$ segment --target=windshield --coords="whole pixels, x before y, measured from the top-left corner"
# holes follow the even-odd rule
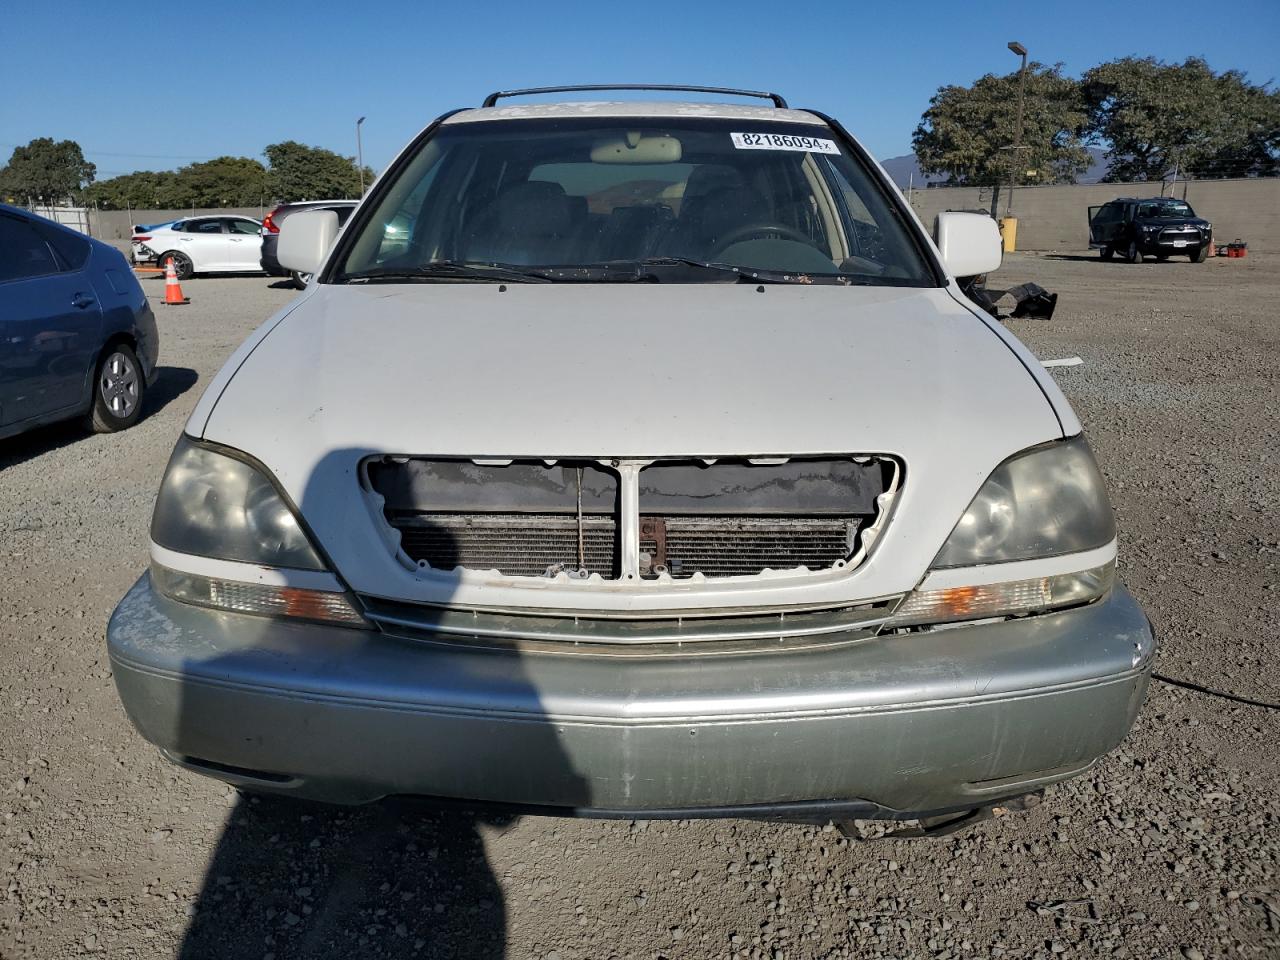
[[[1151,201],[1140,204],[1138,215],[1139,219],[1157,219],[1190,218],[1195,216],[1191,207],[1184,201],[1167,200],[1163,201]]]
[[[915,286],[935,284],[931,271],[894,206],[860,160],[849,154],[827,126],[690,118],[644,120],[609,118],[468,122],[443,125],[381,190],[376,205],[346,242],[330,281],[508,279],[513,268],[544,281],[642,279],[671,282],[724,282],[742,278],[732,269],[789,280]]]

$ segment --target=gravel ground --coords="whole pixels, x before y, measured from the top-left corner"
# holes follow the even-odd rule
[[[117,703],[101,638],[111,608],[145,565],[146,528],[157,481],[181,424],[222,359],[257,322],[293,295],[263,278],[227,278],[184,283],[192,305],[160,312],[163,370],[146,419],[123,436],[90,436],[71,424],[0,442],[0,637],[0,957],[291,958],[416,957],[615,958],[1070,957],[1280,957],[1280,713],[1156,684],[1130,739],[1088,776],[1050,790],[1043,805],[946,839],[848,842],[829,828],[728,822],[510,821],[392,806],[352,810],[242,800],[230,789],[167,766],[130,728]],[[1063,296],[1055,319],[1012,324],[1041,358],[1078,354],[1085,364],[1055,373],[1085,423],[1109,481],[1121,528],[1123,574],[1162,631],[1161,672],[1270,701],[1280,700],[1276,666],[1279,430],[1276,415],[1280,257],[1132,266],[1089,258],[1014,255],[999,276],[1007,284],[1033,279]],[[157,303],[163,283],[146,280]]]

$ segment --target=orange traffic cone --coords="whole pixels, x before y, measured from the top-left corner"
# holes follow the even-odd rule
[[[176,272],[172,257],[166,260],[165,276],[166,282],[164,305],[180,305],[190,303],[189,298],[184,297]]]

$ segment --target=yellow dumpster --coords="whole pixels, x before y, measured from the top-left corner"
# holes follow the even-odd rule
[[[1017,218],[1013,217],[1006,217],[999,220],[999,227],[1003,242],[1003,249],[1006,253],[1015,251],[1016,247],[1017,223]]]

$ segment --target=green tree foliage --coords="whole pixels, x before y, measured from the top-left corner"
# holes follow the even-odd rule
[[[106,209],[143,208],[206,208],[260,206],[270,199],[267,183],[267,169],[258,161],[250,158],[225,156],[209,161],[187,165],[174,172],[140,171],[96,183],[85,192],[86,200]]]
[[[268,193],[275,199],[284,202],[320,199],[358,198],[360,194],[360,173],[353,158],[343,156],[323,148],[306,146],[295,141],[286,141],[267,146],[264,152],[270,165]],[[365,185],[373,181],[373,171],[365,167]]]
[[[19,203],[42,199],[46,202],[57,202],[78,198],[83,188],[94,180],[96,170],[95,165],[86,161],[79,143],[71,140],[55,141],[51,138],[39,138],[31,141],[24,147],[15,148],[7,165],[0,169],[0,197],[12,198]]]
[[[932,99],[913,135],[913,145],[920,168],[927,173],[947,175],[952,183],[962,185],[995,185],[1009,182],[1012,176],[1018,183],[1048,183],[1071,182],[1090,166],[1090,157],[1082,139],[1088,116],[1078,82],[1062,75],[1061,67],[1029,63],[1027,69],[1022,144],[1016,164],[1011,149],[1015,136],[1019,91],[1018,71],[1003,76],[985,75],[971,86],[944,86]]]
[[[1086,72],[1081,81],[1090,116],[1088,132],[1095,139],[1109,143],[1107,181],[1160,180],[1175,169],[1210,176],[1238,176],[1275,174],[1280,153],[1280,98],[1275,91],[1249,83],[1242,72],[1231,70],[1216,74],[1204,60],[1193,57],[1178,65],[1152,59],[1128,57],[1099,65]]]
[[[267,169],[258,161],[252,158],[223,156],[206,162],[192,164],[179,169],[175,178],[182,194],[182,202],[175,205],[203,208],[261,205],[267,198]]]
[[[157,172],[140,171],[96,182],[84,191],[84,201],[104,209],[149,208],[158,209],[172,206],[171,200],[180,192],[175,182],[177,174],[170,171]]]

